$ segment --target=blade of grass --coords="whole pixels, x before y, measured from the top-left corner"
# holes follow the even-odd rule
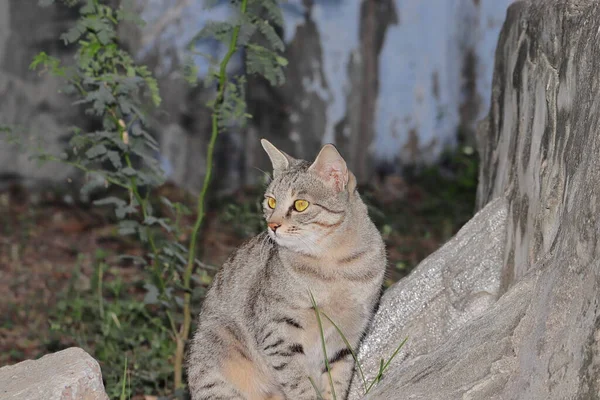
[[[365,393],[368,393],[373,386],[380,381],[383,376],[383,374],[390,364],[391,362],[396,356],[400,350],[408,340],[407,336],[399,345],[395,350],[388,360],[384,365],[384,363],[383,359],[381,360],[380,367],[379,371],[377,375],[367,388],[367,392]]]
[[[351,354],[360,373],[363,384],[364,394],[368,393],[367,392],[367,385],[363,370],[355,352],[345,336],[341,330],[329,316],[325,313],[321,311],[321,314],[328,319],[331,324],[335,327]]]
[[[315,311],[320,332],[321,339],[325,365],[327,370],[329,380],[332,392],[333,398],[335,400],[337,400],[335,389],[333,384],[333,380],[331,374],[331,370],[326,349],[326,345],[322,323],[320,316],[320,312],[317,305],[313,295],[309,289],[309,296],[310,294],[312,304]]]
[[[125,357],[125,361],[124,365],[122,381],[122,387],[121,389],[120,400],[127,400],[126,390],[127,374],[127,354]]]
[[[396,349],[392,355],[388,360],[383,367],[383,371],[381,372],[385,372],[391,362],[396,356],[400,350],[408,340],[408,337],[406,337],[400,344]]]
[[[319,400],[323,400],[322,393],[321,395],[320,391],[311,377],[308,377],[308,378],[314,389],[317,394],[317,396]]]
[[[379,370],[375,380],[376,383],[379,383],[383,375],[384,370],[383,365],[384,367],[384,360],[382,359],[381,358],[380,363]]]
[[[98,299],[99,311],[101,319],[104,319],[104,304],[103,293],[103,277],[104,267],[103,263],[98,263],[97,270],[98,283],[97,284],[97,295]]]

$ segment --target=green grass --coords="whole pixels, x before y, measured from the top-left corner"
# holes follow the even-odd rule
[[[312,293],[313,292],[309,292],[311,298],[311,302],[315,311],[316,316],[319,328],[325,365],[327,371],[332,393],[333,399],[336,400],[337,398],[331,374],[331,369],[329,363],[324,335],[324,333],[319,309],[317,304]]]
[[[120,400],[125,400],[129,398],[127,388],[126,390],[126,385],[128,381],[128,377],[127,373],[128,369],[127,356],[125,356],[124,366],[123,369],[122,382],[121,389]]]
[[[388,368],[403,346],[407,343],[408,337],[403,340],[396,348],[392,354],[387,360],[381,359],[379,369],[377,375],[369,382],[367,382],[362,366],[356,354],[355,349],[353,349],[343,332],[335,322],[326,314],[320,310],[314,298],[313,294],[309,291],[312,305],[314,309],[318,324],[325,365],[332,390],[333,399],[337,399],[333,384],[330,367],[327,354],[326,344],[322,322],[321,315],[325,317],[334,327],[351,353],[363,384],[363,395],[368,394],[373,387],[382,380],[385,372]],[[313,378],[309,378],[319,398],[323,397],[312,379]]]
[[[98,262],[91,286],[85,290],[76,289],[72,283],[67,293],[63,294],[50,316],[52,342],[59,342],[61,347],[76,345],[83,348],[95,357],[100,363],[107,393],[110,399],[121,400],[140,393],[159,395],[167,395],[172,385],[172,367],[171,359],[175,345],[165,322],[166,317],[160,308],[147,305],[144,301],[142,281],[126,282],[120,277],[118,269],[112,269],[102,262]],[[77,273],[72,277],[72,282],[78,281]]]

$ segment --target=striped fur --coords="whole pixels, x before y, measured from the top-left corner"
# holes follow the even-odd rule
[[[366,329],[379,297],[386,261],[384,245],[380,235],[368,216],[367,209],[356,190],[355,179],[334,146],[326,145],[313,163],[293,159],[264,140],[263,144],[274,166],[274,178],[264,194],[277,200],[276,209],[270,209],[265,199],[264,208],[266,222],[280,226],[274,231],[270,229],[245,243],[232,255],[217,274],[204,302],[196,332],[192,340],[187,362],[188,381],[192,400],[317,399],[317,394],[309,379],[313,381],[325,399],[333,398],[325,366],[319,329],[309,293],[313,294],[319,308],[339,326],[352,346],[356,347]],[[347,395],[354,365],[351,354],[331,323],[322,316],[327,352],[337,399],[344,399]],[[296,199],[307,200],[311,205],[303,212],[295,211],[293,206]]]

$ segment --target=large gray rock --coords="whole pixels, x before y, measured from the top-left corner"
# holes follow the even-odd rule
[[[70,348],[65,350],[47,355],[37,360],[27,360],[12,366],[0,368],[0,398],[4,400],[109,400],[104,390],[100,368],[96,360],[80,348]]]
[[[457,235],[439,250],[421,263],[414,273],[397,283],[384,294],[379,310],[373,321],[373,328],[362,344],[359,356],[362,367],[367,373],[367,381],[372,381],[382,358],[387,359],[404,339],[408,338],[391,367],[390,373],[410,360],[431,352],[446,342],[448,336],[468,321],[482,314],[490,305],[495,303],[499,295],[501,278],[500,271],[503,257],[506,227],[507,205],[505,199],[497,199],[489,204],[459,231]],[[358,374],[353,381],[350,399],[359,399],[364,392],[362,379]]]
[[[484,312],[458,327],[439,341],[437,328],[429,332],[417,331],[417,347],[425,340],[439,344],[418,356],[396,361],[396,365],[369,395],[367,399],[531,399],[535,400],[600,399],[600,225],[598,218],[600,190],[600,102],[598,95],[600,88],[600,4],[595,0],[534,0],[514,4],[510,9],[498,43],[491,110],[479,133],[482,161],[477,206],[483,207],[494,198],[507,202],[506,240],[496,248],[504,253],[497,272],[501,275],[500,298]],[[386,297],[378,314],[391,313],[397,320],[412,322],[405,306],[389,309],[401,295],[396,288]],[[379,316],[373,332],[366,340],[367,344],[387,339],[378,325],[387,325]],[[421,310],[418,318],[435,320],[439,307]],[[454,259],[447,258],[446,270],[461,269]],[[380,358],[388,355],[374,350],[367,358]],[[475,219],[462,230],[475,232]],[[422,274],[427,267],[425,262],[413,274]],[[464,249],[475,256],[481,249]],[[464,263],[461,268],[470,269],[474,264]],[[447,246],[457,246],[451,242],[440,252],[448,252]],[[409,324],[406,334],[412,337]],[[445,317],[453,321],[452,312]]]

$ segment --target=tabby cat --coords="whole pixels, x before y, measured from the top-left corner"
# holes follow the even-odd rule
[[[187,363],[189,387],[193,400],[223,399],[250,400],[266,399],[289,400],[318,399],[317,389],[326,400],[333,397],[325,365],[320,332],[310,293],[314,296],[318,309],[333,320],[353,347],[357,346],[369,323],[379,298],[386,262],[384,243],[356,189],[356,179],[335,147],[329,144],[324,146],[313,163],[291,157],[263,139],[262,144],[273,164],[273,179],[266,190],[263,203],[268,229],[242,245],[226,262],[216,276],[203,304],[197,331],[193,337]],[[347,397],[354,366],[354,359],[336,329],[325,317],[321,316],[334,389],[338,400]]]

